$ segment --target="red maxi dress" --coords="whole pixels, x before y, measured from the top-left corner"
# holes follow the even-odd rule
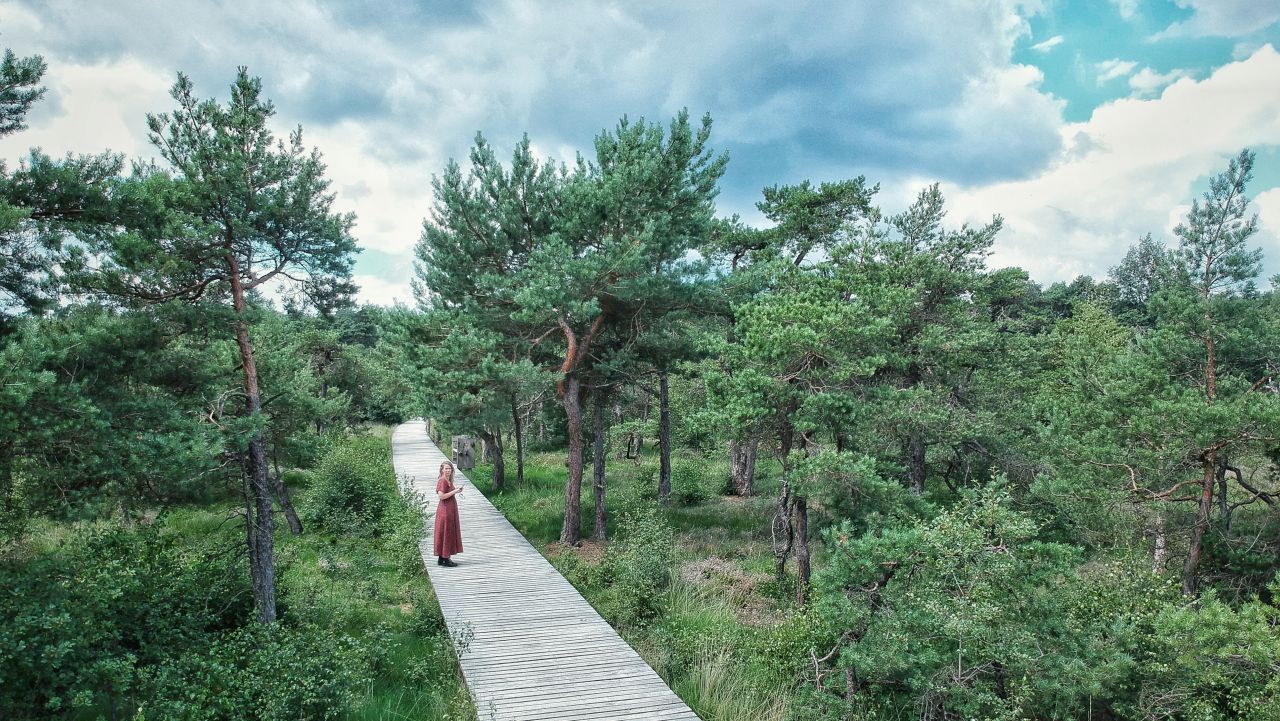
[[[434,525],[434,554],[440,557],[447,558],[463,551],[456,497],[450,497],[439,502]],[[455,489],[451,482],[442,476],[437,483],[437,493],[447,493]]]

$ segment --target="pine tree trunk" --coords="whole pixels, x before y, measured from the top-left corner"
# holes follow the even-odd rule
[[[917,431],[912,431],[906,445],[906,450],[909,472],[909,488],[914,495],[922,495],[925,485],[926,467],[925,460],[926,446],[922,434]]]
[[[259,431],[250,439],[246,461],[246,524],[249,543],[252,586],[259,622],[272,624],[276,619],[276,602],[274,568],[274,546],[273,491],[269,469],[269,462],[263,433]],[[246,306],[238,265],[234,255],[229,253],[226,257],[231,282],[233,306],[237,316],[234,326],[237,344],[240,354],[246,400],[245,415],[250,418],[260,415],[262,403],[254,352],[244,317]]]
[[[797,566],[797,577],[796,600],[798,606],[806,606],[811,573],[808,528],[807,499],[803,496],[795,496],[793,500],[793,517],[795,521],[795,530]]]
[[[584,467],[580,381],[576,373],[569,373],[565,379],[562,403],[566,413],[569,442],[567,462],[568,470],[568,478],[565,489],[565,508],[560,539],[563,544],[578,546],[581,540],[580,518],[581,487]]]
[[[780,584],[785,584],[785,565],[794,544],[794,530],[791,514],[792,506],[789,479],[790,464],[788,458],[794,441],[793,430],[789,421],[784,421],[780,434],[780,453],[783,467],[781,485],[772,526],[772,545],[775,558],[775,567],[777,578]]]
[[[759,443],[759,439],[755,438],[741,442],[736,439],[730,441],[729,452],[731,467],[732,486],[736,495],[741,496],[749,496],[754,494],[754,476]]]
[[[1207,454],[1203,463],[1202,491],[1187,556],[1184,565],[1182,584],[1182,594],[1188,596],[1195,595],[1198,590],[1198,568],[1203,552],[1203,542],[1209,526],[1210,513],[1212,508],[1214,487],[1216,479],[1216,451]]]
[[[517,403],[513,399],[512,408],[512,413],[514,428],[513,433],[516,453],[517,469],[517,486],[523,486],[524,482],[523,429]]]
[[[595,511],[593,538],[604,541],[607,535],[606,526],[606,510],[605,499],[606,489],[605,456],[605,425],[604,421],[605,405],[605,394],[598,390],[593,395],[593,492]]]
[[[660,465],[658,496],[660,502],[665,505],[670,503],[671,485],[671,451],[670,428],[669,388],[668,374],[666,370],[659,370],[659,431]]]
[[[1181,593],[1186,596],[1196,595],[1198,588],[1198,567],[1202,556],[1204,538],[1208,531],[1218,470],[1218,459],[1219,451],[1215,449],[1207,452],[1202,457],[1202,482],[1201,494],[1187,556],[1184,563]],[[1205,318],[1207,331],[1204,340],[1206,357],[1205,376],[1205,391],[1207,404],[1212,406],[1216,399],[1216,354],[1212,318],[1206,309]],[[1209,296],[1209,285],[1203,288],[1203,295],[1206,302]]]

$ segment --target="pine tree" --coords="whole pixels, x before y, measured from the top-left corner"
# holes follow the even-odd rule
[[[136,231],[109,240],[97,282],[106,293],[141,303],[190,303],[225,315],[238,349],[243,390],[238,453],[242,455],[247,536],[255,601],[259,619],[268,624],[276,619],[272,498],[289,503],[269,468],[266,422],[258,361],[250,330],[255,318],[255,296],[267,283],[291,281],[316,305],[331,304],[334,297],[354,291],[348,280],[357,246],[350,232],[355,217],[335,212],[319,151],[304,148],[300,127],[278,142],[267,125],[276,110],[262,95],[261,82],[241,67],[226,105],[196,98],[191,80],[180,73],[171,93],[178,106],[173,112],[147,116],[151,140],[174,171],[173,177],[156,169],[142,169],[132,182],[139,210],[129,219]]]

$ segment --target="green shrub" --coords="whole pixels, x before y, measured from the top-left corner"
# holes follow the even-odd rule
[[[309,488],[312,483],[313,474],[309,471],[302,469],[292,469],[283,471],[281,475],[281,480],[289,489],[304,488]]]
[[[395,477],[390,461],[390,449],[388,440],[369,436],[355,436],[341,441],[335,441],[314,472],[304,514],[309,523],[335,534],[363,537],[379,536],[386,530],[383,526],[384,520],[394,507]]]
[[[672,470],[672,498],[681,505],[696,505],[722,494],[728,484],[728,476],[726,471],[721,478],[722,469],[702,458],[674,458]]]
[[[401,496],[397,493],[389,502],[387,511],[381,523],[381,532],[385,536],[388,555],[401,573],[407,576],[421,575],[423,571],[423,560],[419,544],[425,534],[425,516],[419,498],[416,494]]]
[[[674,554],[673,530],[653,503],[640,502],[623,508],[616,539],[607,552],[602,571],[604,581],[610,583],[605,605],[606,614],[613,622],[623,625],[643,625],[657,616],[661,609],[661,595],[670,583]]]
[[[216,721],[249,718],[271,721],[317,720],[341,718],[353,706],[362,690],[372,681],[374,660],[369,648],[344,635],[316,627],[291,628],[280,624],[265,626],[255,624],[220,635],[202,652],[174,656],[147,679],[151,699],[143,704],[136,717],[142,719],[181,719],[185,721]]]
[[[209,635],[235,627],[251,614],[247,574],[234,554],[180,548],[173,535],[162,533],[159,527],[127,527],[111,525],[101,529],[77,532],[63,547],[21,563],[0,563],[0,707],[12,719],[43,718],[80,709],[128,704],[138,695],[141,675],[174,654],[200,654]]]

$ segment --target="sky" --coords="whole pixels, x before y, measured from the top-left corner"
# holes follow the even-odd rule
[[[134,158],[157,158],[146,137],[145,115],[173,109],[168,92],[180,70],[192,77],[199,95],[225,100],[238,65],[261,77],[281,135],[297,125],[326,158],[338,209],[357,213],[359,299],[373,303],[412,302],[413,249],[432,204],[431,181],[452,157],[464,160],[477,132],[507,152],[526,132],[539,156],[569,161],[624,116],[665,122],[683,108],[714,118],[712,145],[731,156],[716,209],[762,225],[756,202],[765,186],[864,177],[880,186],[879,205],[888,212],[904,209],[928,183],[941,183],[952,226],[1005,218],[989,266],[1018,265],[1044,285],[1086,274],[1102,277],[1144,233],[1174,243],[1172,230],[1215,175],[1245,146],[1258,154],[1250,193],[1261,227],[1253,242],[1267,255],[1263,278],[1280,272],[1280,0],[979,0],[654,2],[383,0],[278,0],[274,2],[0,0],[0,43],[21,55],[41,54],[48,64],[46,97],[28,116],[28,130],[0,139],[0,157],[11,167],[36,145],[52,155],[113,150]]]

